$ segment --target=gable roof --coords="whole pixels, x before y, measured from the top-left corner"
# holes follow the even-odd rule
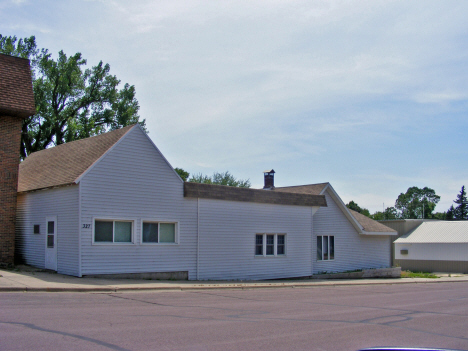
[[[75,184],[79,177],[83,174],[108,151],[128,132],[136,125],[132,125],[110,132],[60,145],[30,154],[24,161],[20,163],[18,179],[18,192],[24,192],[66,185]]]
[[[268,190],[236,187],[220,185],[185,182],[184,185],[184,197],[201,198],[232,201],[252,202],[285,205],[311,206],[327,207],[325,196],[321,195],[302,194],[298,193],[279,192]]]
[[[395,243],[464,243],[468,243],[468,221],[432,221],[428,222],[422,222],[417,228],[395,240]]]
[[[32,79],[29,61],[30,60],[3,54],[0,54],[0,115],[4,115],[23,118],[27,118],[35,113],[35,104],[32,83]]]
[[[352,223],[361,234],[374,235],[397,235],[396,231],[368,217],[347,208],[333,189],[329,183],[317,183],[319,184],[314,184],[276,188],[273,190],[283,192],[292,192],[302,194],[322,195],[327,189],[331,190],[332,194],[341,210],[347,215]]]

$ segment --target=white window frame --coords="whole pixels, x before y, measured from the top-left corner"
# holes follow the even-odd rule
[[[92,224],[92,245],[118,245],[120,246],[125,245],[135,245],[135,227],[136,219],[132,219],[101,217],[93,217]],[[95,241],[95,225],[96,221],[113,221],[113,242]],[[131,242],[115,242],[115,222],[128,222],[132,223],[131,228]]]
[[[256,233],[254,237],[255,239],[254,252],[254,256],[257,257],[286,257],[287,255],[287,234],[285,233]],[[274,237],[274,254],[272,255],[268,255],[266,254],[267,250],[267,235],[273,235]],[[261,235],[263,236],[262,247],[262,255],[258,255],[256,252],[256,245],[257,247],[256,239],[257,235]],[[284,254],[279,254],[277,253],[278,245],[278,236],[280,235],[284,236]]]
[[[146,219],[142,219],[141,221],[140,232],[140,244],[143,245],[153,245],[168,246],[179,245],[179,222],[177,221],[162,220]],[[159,224],[162,223],[175,224],[175,242],[162,242],[164,243],[159,242],[159,237],[160,231]],[[153,242],[144,242],[143,239],[143,227],[144,223],[158,223],[158,241],[157,243]]]
[[[317,235],[316,244],[319,244],[318,243],[318,237],[321,237],[322,239],[322,245],[321,252],[322,256],[321,260],[317,259],[317,253],[316,256],[316,261],[319,262],[325,262],[334,261],[335,259],[335,235]],[[333,259],[327,258],[329,259],[325,259],[324,256],[324,249],[323,251],[324,245],[324,237],[327,237],[328,239],[327,246],[328,244],[328,257],[330,257],[330,237],[333,237],[333,243],[334,241],[333,248]],[[317,249],[317,245],[316,245],[316,249]]]

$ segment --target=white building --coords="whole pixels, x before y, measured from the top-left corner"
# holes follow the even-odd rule
[[[417,227],[408,233],[399,238],[395,242],[395,264],[399,264],[404,269],[413,271],[436,272],[451,272],[468,273],[468,221],[428,221],[422,223]]]
[[[174,272],[192,279],[263,279],[307,276],[320,272],[333,272],[367,268],[390,267],[389,249],[395,231],[366,217],[347,209],[329,183],[293,187],[262,189],[251,189],[191,183],[184,183],[150,139],[139,126],[135,125],[97,136],[65,144],[31,154],[20,166],[16,246],[19,258],[28,264],[75,276],[128,273],[155,273]]]

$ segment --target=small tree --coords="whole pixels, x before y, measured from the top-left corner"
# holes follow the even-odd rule
[[[457,196],[457,198],[458,199],[454,200],[454,203],[459,205],[454,209],[454,218],[460,220],[468,220],[468,201],[466,193],[465,188],[463,185],[460,192]]]
[[[352,200],[345,206],[348,207],[350,209],[362,214],[368,217],[371,217],[369,210],[365,208],[362,208],[356,203]]]
[[[187,181],[188,177],[189,177],[190,173],[180,168],[176,168],[173,170],[175,170],[177,174],[181,177],[184,182]]]

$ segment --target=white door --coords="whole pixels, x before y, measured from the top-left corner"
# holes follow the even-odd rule
[[[45,268],[50,269],[56,271],[57,269],[57,217],[55,216],[53,217],[46,217],[46,238],[45,247],[46,245],[45,252]]]

